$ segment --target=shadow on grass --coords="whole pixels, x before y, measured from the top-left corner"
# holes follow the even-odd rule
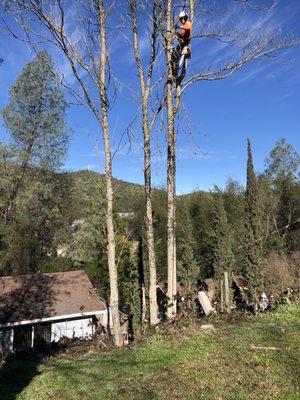
[[[29,385],[34,377],[40,374],[39,367],[47,357],[53,356],[66,350],[67,344],[65,343],[54,343],[28,350],[22,350],[10,355],[0,367],[0,400],[13,400],[17,399],[19,394]]]
[[[35,376],[39,374],[38,369],[38,361],[32,360],[24,361],[26,360],[17,360],[11,361],[7,360],[0,368],[0,400],[15,400],[20,393],[27,387]]]

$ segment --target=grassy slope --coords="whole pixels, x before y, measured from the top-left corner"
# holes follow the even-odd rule
[[[65,400],[136,399],[220,399],[256,399],[270,400],[279,399],[286,400],[299,399],[297,392],[297,379],[299,382],[299,354],[298,341],[300,329],[300,304],[281,307],[276,313],[259,316],[252,320],[235,324],[215,323],[216,330],[209,333],[201,330],[198,325],[181,330],[173,340],[167,340],[159,329],[155,336],[151,337],[147,343],[135,348],[102,353],[87,354],[78,359],[57,360],[51,359],[38,367],[28,363],[13,364],[5,371],[0,372],[0,400],[61,399]],[[275,346],[279,350],[253,350],[250,346]],[[20,382],[27,379],[26,386]]]

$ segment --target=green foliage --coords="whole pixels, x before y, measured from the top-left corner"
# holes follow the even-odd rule
[[[19,274],[30,273],[38,271],[41,263],[49,262],[52,257],[56,255],[56,250],[60,237],[67,234],[70,204],[68,194],[70,190],[71,182],[64,177],[58,174],[54,174],[47,170],[39,170],[33,169],[25,180],[24,186],[17,199],[16,210],[16,215],[13,221],[5,225],[5,234],[3,235],[4,249],[2,264],[7,273],[15,273]]]
[[[74,187],[71,194],[74,201],[73,215],[73,219],[78,219],[85,218],[94,189],[98,187],[104,187],[105,181],[105,176],[96,172],[85,170],[69,173],[65,174],[70,176],[74,183]],[[114,179],[113,182],[115,192],[115,211],[120,212],[128,212],[133,211],[133,204],[137,197],[143,195],[143,186],[135,184],[124,182],[120,180]],[[104,200],[105,194],[103,191],[102,197]]]
[[[194,192],[186,198],[191,217],[194,240],[195,240],[195,254],[196,258],[200,263],[200,271],[201,277],[209,277],[213,276],[212,256],[213,238],[213,200],[210,193],[202,192]]]
[[[165,189],[154,189],[152,193],[153,224],[154,231],[156,259],[157,277],[157,282],[164,282],[167,277],[166,265],[167,259],[166,253],[167,239],[167,230],[166,226],[167,222],[167,197]],[[129,221],[129,229],[133,238],[138,241],[142,239],[142,253],[143,255],[147,254],[145,239],[146,235],[145,232],[144,205],[145,198],[143,193],[138,196],[136,196],[132,199],[131,206],[134,213],[134,218]],[[143,260],[145,278],[146,282],[148,278],[148,271],[147,260]]]
[[[300,204],[299,200],[300,190],[299,178],[300,157],[296,150],[282,138],[277,142],[275,147],[271,151],[269,156],[266,160],[266,174],[269,178],[271,187],[272,187],[277,203],[277,208],[275,212],[276,223],[278,228],[286,226],[299,218],[300,212]],[[283,230],[280,232],[281,246],[287,246],[291,250],[299,249],[300,243],[300,235],[295,226],[291,226],[289,231]]]
[[[108,300],[109,296],[109,279],[107,261],[107,239],[105,217],[105,205],[103,187],[94,188],[94,193],[87,209],[87,213],[86,218],[77,221],[68,254],[75,266],[84,268],[95,285],[99,290],[100,295]],[[116,251],[116,260],[118,271],[118,279],[120,306],[120,310],[129,316],[133,332],[137,329],[140,321],[139,278],[137,249],[134,243],[128,235],[128,225],[115,212],[114,216]]]
[[[232,244],[232,249],[234,254],[235,262],[235,270],[238,271],[240,266],[242,263],[241,252],[237,249],[243,244],[244,228],[244,197],[245,193],[244,189],[238,182],[233,180],[234,179],[229,178],[226,183],[226,187],[223,191],[222,196],[226,213]]]
[[[18,158],[22,160],[27,158],[32,165],[36,165],[44,167],[56,168],[60,165],[62,158],[65,154],[68,137],[65,129],[66,103],[61,87],[54,71],[54,66],[49,55],[45,50],[37,54],[36,58],[27,64],[21,73],[16,82],[9,91],[9,100],[8,104],[2,111],[2,115],[5,127],[10,136],[18,154]]]
[[[196,244],[194,240],[192,222],[191,217],[184,201],[181,199],[177,201],[177,227],[176,232],[177,254],[177,271],[178,281],[183,288],[183,293],[188,299],[188,307],[190,308],[195,304],[191,300],[197,289],[197,282],[200,276],[200,266],[195,254],[195,250]]]
[[[244,254],[244,264],[243,266],[246,277],[248,281],[248,287],[250,300],[255,308],[257,308],[263,284],[262,259],[262,244],[261,240],[262,236],[261,221],[261,208],[259,202],[259,192],[257,180],[254,172],[253,165],[251,147],[249,139],[248,140],[248,149],[247,172],[247,184],[245,196],[245,242],[243,250]]]
[[[271,151],[269,157],[267,157],[265,161],[266,167],[266,173],[275,180],[285,177],[289,176],[295,179],[299,178],[300,157],[296,150],[289,144],[287,143],[286,139],[282,138],[276,143],[276,145]]]
[[[56,241],[67,234],[67,222],[70,216],[69,212],[71,204],[69,195],[71,186],[70,180],[65,177],[55,173],[65,155],[68,137],[65,127],[66,109],[66,101],[62,90],[54,71],[54,66],[49,55],[44,51],[37,54],[36,58],[27,64],[10,90],[9,95],[9,102],[2,112],[3,121],[11,140],[9,144],[0,143],[0,206],[3,217],[0,228],[0,268],[3,273],[28,273],[37,271],[40,263],[56,254]]]
[[[223,280],[224,272],[228,272],[228,276],[232,276],[231,275],[233,269],[234,259],[232,249],[232,242],[228,224],[227,217],[224,205],[222,193],[218,187],[216,187],[213,193],[214,207],[214,235],[213,258],[213,263],[214,275],[216,283],[217,293],[217,298],[220,298],[219,290],[221,278]]]

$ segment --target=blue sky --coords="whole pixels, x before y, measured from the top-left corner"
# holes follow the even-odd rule
[[[246,149],[246,138],[251,137],[255,168],[259,172],[264,168],[264,159],[279,138],[285,137],[290,144],[299,149],[300,137],[300,47],[287,50],[275,62],[258,60],[248,65],[226,80],[211,82],[202,82],[191,87],[184,95],[184,106],[188,113],[188,117],[183,113],[178,136],[177,151],[177,193],[186,193],[196,189],[208,190],[215,184],[224,186],[228,177],[234,178],[244,185],[245,179]],[[68,125],[73,131],[64,170],[90,169],[103,172],[103,151],[99,127],[89,111],[82,106],[70,106],[68,114]],[[294,31],[300,38],[300,2],[296,0],[282,0],[268,13],[259,18],[257,13],[251,12],[240,15],[240,10],[231,5],[226,9],[229,19],[237,21],[242,29],[250,29],[255,26],[262,30],[268,26],[282,28],[283,33]],[[4,58],[4,63],[0,69],[0,109],[7,103],[9,89],[26,63],[33,57],[32,51],[24,44],[6,36],[0,32],[0,56]],[[131,149],[124,138],[122,149],[114,155],[113,172],[115,177],[132,182],[143,183],[143,154],[138,141],[132,138]],[[114,148],[116,147],[122,134],[135,115],[138,106],[126,88],[122,85],[118,98],[110,116],[110,122]],[[122,33],[115,37],[113,72],[118,80],[134,87],[136,80],[136,71],[129,45],[122,42]],[[201,68],[201,64],[212,65],[222,59],[228,51],[228,46],[217,42],[202,42],[194,45],[190,67],[191,71]],[[164,131],[156,130],[153,135],[153,183],[158,186],[164,186],[166,182],[166,147]],[[48,48],[59,68],[68,74],[68,69],[60,55]],[[135,135],[140,141],[141,133],[138,122],[134,125]],[[7,134],[1,125],[0,130],[0,140],[7,140]]]

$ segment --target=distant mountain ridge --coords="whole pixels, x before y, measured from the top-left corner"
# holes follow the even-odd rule
[[[85,210],[89,202],[92,198],[96,188],[101,186],[105,189],[105,175],[93,171],[85,170],[78,170],[80,171],[68,172],[64,172],[63,174],[71,178],[73,184],[72,195],[74,201],[75,201],[77,212],[76,218],[80,218],[84,217]],[[143,185],[127,182],[114,178],[113,182],[115,198],[115,208],[117,212],[125,213],[132,211],[133,199],[137,196],[143,195],[144,191]],[[105,191],[103,195],[105,198]]]

